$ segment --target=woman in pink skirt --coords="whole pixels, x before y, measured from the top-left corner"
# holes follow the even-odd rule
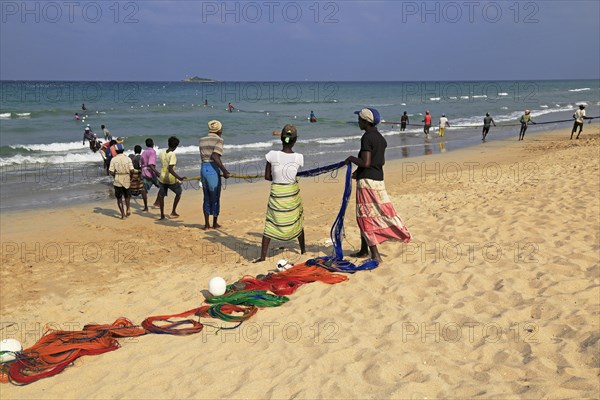
[[[357,222],[361,231],[361,246],[360,251],[350,256],[357,257],[363,257],[368,255],[370,250],[372,259],[381,263],[382,261],[377,245],[389,239],[410,242],[411,235],[401,219],[396,212],[385,189],[383,169],[385,162],[385,150],[388,143],[375,126],[380,122],[380,116],[377,110],[373,108],[364,108],[356,112],[360,129],[365,132],[361,139],[361,147],[358,157],[350,156],[344,161],[357,165],[357,169],[352,175],[357,182],[356,203]]]

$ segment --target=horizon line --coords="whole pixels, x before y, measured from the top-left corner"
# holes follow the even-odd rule
[[[348,83],[382,83],[397,82],[401,83],[408,82],[480,82],[484,81],[488,82],[529,81],[571,81],[594,80],[600,81],[600,77],[595,78],[561,78],[529,79],[524,78],[516,79],[471,79],[461,80],[457,79],[429,80],[219,80],[197,81],[173,80],[92,80],[86,79],[80,80],[46,79],[0,79],[0,82],[116,82],[175,83],[200,84],[229,83],[243,83],[266,82],[282,82],[305,83],[331,82]]]

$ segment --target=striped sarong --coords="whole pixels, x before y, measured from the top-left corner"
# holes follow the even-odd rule
[[[280,184],[272,183],[271,187],[271,191],[267,208],[264,235],[269,238],[284,241],[288,241],[296,238],[302,233],[304,220],[303,213],[303,209],[298,182],[297,181],[292,184]]]
[[[362,235],[370,247],[391,239],[406,242],[410,241],[411,235],[402,220],[397,214],[385,188],[384,181],[379,181],[368,179],[358,179],[357,184],[356,201],[357,205],[356,208],[357,220]]]
[[[131,179],[130,188],[130,192],[132,196],[138,196],[142,194],[144,192],[146,192],[146,190],[141,177],[141,172],[135,172],[132,177]]]

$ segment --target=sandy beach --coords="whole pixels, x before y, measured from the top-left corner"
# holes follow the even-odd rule
[[[0,385],[2,399],[156,399],[179,398],[209,399],[316,398],[346,399],[385,398],[598,398],[600,365],[599,289],[600,255],[600,126],[586,124],[580,140],[569,140],[570,128],[527,136],[524,142],[494,140],[466,149],[436,155],[389,161],[385,168],[387,191],[414,238],[408,245],[388,241],[379,247],[385,263],[373,271],[351,274],[348,281],[331,286],[317,282],[300,287],[285,305],[262,310],[236,330],[220,331],[208,326],[199,334],[183,337],[151,334],[121,341],[121,349],[101,355],[81,357],[61,374],[23,387]],[[330,254],[329,231],[340,206],[343,188],[343,171],[336,176],[323,175],[300,180],[308,254],[300,256],[297,242],[273,242],[266,263],[251,263],[259,254],[269,187],[266,181],[229,185],[222,194],[221,229],[203,231],[202,191],[185,190],[178,211],[181,217],[158,222],[159,210],[142,213],[141,199],[131,203],[133,215],[122,222],[113,198],[97,204],[70,208],[3,213],[1,220],[1,250],[0,339],[16,338],[29,348],[49,329],[77,330],[89,323],[111,323],[122,315],[139,324],[148,316],[179,313],[202,305],[210,277],[220,276],[232,283],[243,276],[267,273],[281,257],[299,263],[316,256]],[[360,244],[353,197],[346,216],[345,254],[351,253]],[[173,194],[166,198],[166,211],[170,211]],[[157,192],[154,188],[149,195],[151,204]]]

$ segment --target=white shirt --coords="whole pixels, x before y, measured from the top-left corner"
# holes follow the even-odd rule
[[[297,173],[299,168],[302,167],[304,162],[303,155],[298,153],[285,153],[281,151],[271,151],[265,155],[266,159],[271,165],[271,168],[273,183],[284,184],[290,184],[295,182]]]
[[[448,118],[446,117],[440,117],[439,122],[439,127],[442,128],[446,127],[446,125],[448,122]]]
[[[581,123],[583,123],[584,117],[586,116],[585,111],[585,109],[579,109],[575,111],[576,121],[576,122]]]

